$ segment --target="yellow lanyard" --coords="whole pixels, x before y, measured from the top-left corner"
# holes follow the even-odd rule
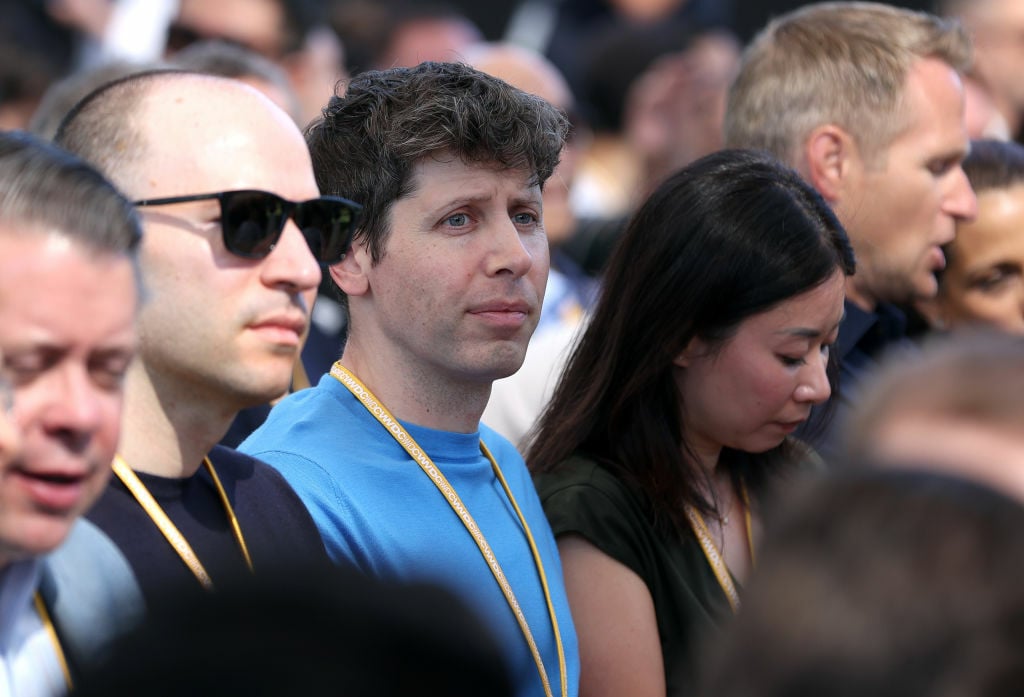
[[[362,383],[337,361],[331,368],[331,375],[345,386],[382,425],[430,478],[473,538],[499,586],[522,631],[536,665],[547,697],[552,697],[550,682],[539,650],[520,605],[494,553],[482,532],[454,489],[440,470],[404,428]],[[524,530],[539,576],[554,634],[559,662],[561,696],[567,696],[567,681],[564,651],[557,620],[541,557],[526,521],[495,459],[481,439],[480,449],[490,462],[493,470],[513,507]]]
[[[718,582],[725,594],[733,611],[738,612],[740,605],[740,598],[730,573],[721,554],[715,544],[703,518],[693,506],[687,504],[684,509],[690,523],[691,527]],[[747,539],[751,563],[755,563],[752,529],[752,522],[749,501],[745,487],[741,491],[744,504],[744,514]]]
[[[212,582],[207,572],[186,539],[156,501],[142,482],[126,462],[118,454],[113,461],[113,471],[129,490],[174,549],[182,560],[190,569],[204,588],[212,590]],[[207,456],[204,460],[204,465],[209,473],[227,514],[232,530],[249,570],[253,570],[251,558],[235,514],[221,482],[210,460]]]
[[[71,691],[73,686],[70,670],[66,658],[51,618],[39,591],[34,594],[34,602],[37,612],[43,623],[45,630],[49,637],[54,647],[68,690]]]

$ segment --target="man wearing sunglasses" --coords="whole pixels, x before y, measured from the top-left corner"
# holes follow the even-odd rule
[[[320,263],[337,261],[349,244],[350,227],[360,207],[341,198],[320,198],[306,145],[291,118],[261,94],[237,81],[176,71],[136,74],[98,89],[73,109],[58,131],[57,142],[97,164],[134,201],[145,226],[140,258],[146,298],[139,316],[139,357],[128,372],[126,416],[111,484],[90,516],[126,553],[150,602],[178,589],[211,588],[230,576],[290,561],[315,561],[324,549],[309,514],[286,482],[272,468],[217,444],[240,409],[276,399],[286,392],[308,323],[310,306],[321,278]]]
[[[111,638],[141,617],[142,599],[129,565],[114,543],[80,516],[97,500],[111,475],[109,465],[117,444],[123,404],[122,379],[136,347],[135,317],[139,293],[136,281],[136,253],[140,237],[139,222],[130,205],[103,177],[82,161],[24,133],[0,131],[0,417],[4,433],[0,450],[0,695],[63,695],[84,670],[108,648]],[[16,431],[17,440],[12,442],[9,426]]]
[[[567,129],[565,116],[546,102],[462,64],[425,62],[416,67],[364,73],[351,80],[344,97],[334,97],[307,134],[318,179],[326,193],[350,195],[366,205],[349,253],[329,269],[349,308],[349,330],[342,357],[315,387],[287,397],[240,448],[278,467],[311,509],[331,556],[379,577],[439,581],[469,601],[500,639],[519,695],[576,695],[579,671],[578,652],[555,543],[526,467],[512,444],[479,422],[494,380],[517,370],[538,320],[548,269],[548,245],[542,219],[542,186],[557,164]]]

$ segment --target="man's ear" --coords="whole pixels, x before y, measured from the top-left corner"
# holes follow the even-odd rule
[[[860,155],[851,135],[840,127],[833,124],[824,124],[814,129],[805,141],[804,152],[807,179],[829,204],[834,206],[840,199],[854,168],[860,161]]]
[[[342,260],[330,266],[329,271],[333,280],[347,296],[360,296],[366,294],[369,290],[369,280],[368,273],[372,265],[372,259],[368,250],[362,245],[353,244],[349,251]]]

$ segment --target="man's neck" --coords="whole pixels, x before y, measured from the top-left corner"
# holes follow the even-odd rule
[[[141,360],[137,360],[129,372],[126,387],[125,412],[118,452],[133,470],[173,478],[186,478],[195,474],[209,451],[226,433],[236,412],[212,399],[197,395],[190,385],[155,374],[148,370]]]
[[[872,313],[877,309],[878,301],[859,283],[856,275],[846,278],[845,287],[845,298],[866,312]]]
[[[401,361],[392,361],[380,352],[364,351],[350,339],[341,359],[341,364],[357,377],[397,419],[425,427],[459,433],[472,433],[479,429],[479,421],[490,395],[491,382],[458,382],[425,370],[412,368]]]

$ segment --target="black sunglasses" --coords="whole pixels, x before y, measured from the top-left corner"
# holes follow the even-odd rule
[[[220,204],[222,234],[225,247],[231,253],[247,259],[262,259],[271,253],[278,241],[289,218],[293,218],[303,234],[313,254],[320,263],[331,264],[341,261],[349,247],[355,223],[362,208],[359,204],[340,197],[326,196],[301,202],[293,202],[269,192],[257,190],[236,190],[214,193],[140,200],[133,203],[137,206],[155,206],[215,199]]]

